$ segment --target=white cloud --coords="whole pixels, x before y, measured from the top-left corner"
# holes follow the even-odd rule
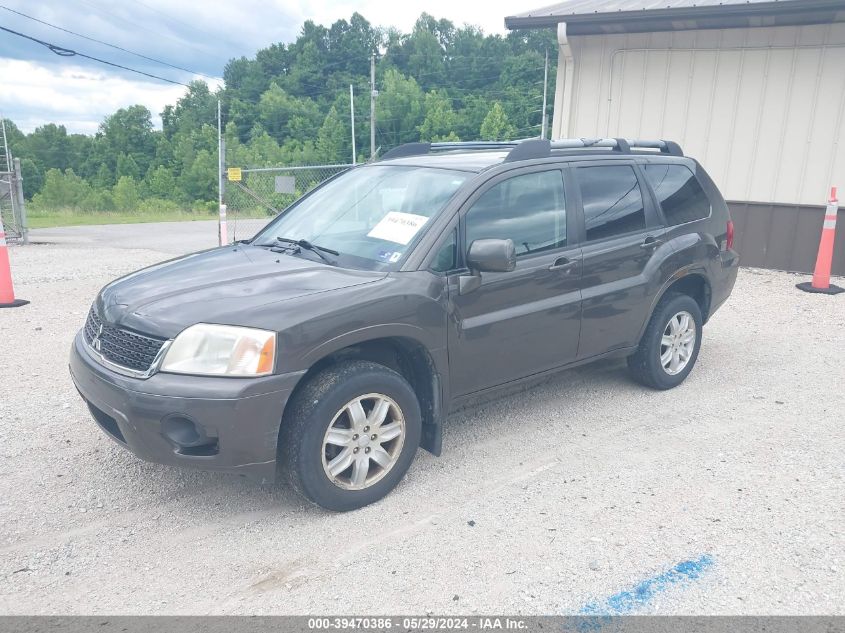
[[[243,55],[249,57],[273,42],[293,42],[307,18],[327,26],[339,19],[347,19],[357,10],[375,26],[393,26],[407,33],[423,10],[439,19],[445,17],[457,25],[470,24],[479,26],[487,33],[504,33],[504,16],[527,9],[514,2],[501,0],[458,2],[451,0],[428,0],[421,2],[386,0],[243,0],[232,2],[201,0],[147,0],[143,3],[117,3],[106,0],[86,0],[76,7],[61,0],[6,0],[12,8],[44,20],[152,57],[220,77],[226,60]],[[160,126],[159,114],[165,105],[174,103],[184,91],[184,87],[151,80],[134,79],[130,74],[76,59],[58,58],[37,45],[10,36],[0,41],[0,72],[5,90],[0,91],[0,111],[27,132],[47,122],[64,123],[70,132],[94,133],[102,120],[117,109],[140,102],[152,111],[155,125]],[[6,12],[2,15],[10,27],[64,46],[187,83],[191,76],[54,30]]]
[[[162,124],[159,115],[165,105],[174,103],[185,91],[185,87],[159,82],[136,81],[105,71],[100,72],[77,66],[48,66],[20,60],[0,59],[0,74],[4,79],[4,90],[0,92],[0,112],[16,112],[18,116],[9,116],[26,133],[48,121],[65,124],[69,132],[94,133],[102,120],[120,108],[135,104],[145,105],[153,114],[153,122],[158,128]]]

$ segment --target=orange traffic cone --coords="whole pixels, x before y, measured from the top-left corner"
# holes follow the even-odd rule
[[[10,263],[5,235],[1,216],[0,219],[0,308],[8,308],[17,307],[28,304],[30,302],[15,298],[11,275]]]
[[[827,206],[824,219],[821,239],[813,278],[812,282],[797,283],[797,288],[807,292],[827,294],[837,294],[845,292],[845,289],[830,284],[830,279],[835,237],[835,232],[838,208],[837,190],[834,186],[831,191],[830,199]]]

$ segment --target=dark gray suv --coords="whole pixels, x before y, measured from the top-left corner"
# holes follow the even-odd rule
[[[112,438],[145,460],[242,474],[260,482],[272,482],[281,468],[304,497],[330,510],[351,510],[380,499],[401,480],[419,447],[440,455],[442,424],[449,410],[486,392],[601,358],[626,357],[634,378],[655,389],[679,386],[695,365],[705,323],[732,292],[738,268],[728,207],[706,172],[673,142],[614,139],[532,140],[511,143],[414,143],[394,149],[378,162],[354,168],[324,183],[284,211],[251,240],[177,258],[120,278],[102,289],[71,349],[70,374],[97,422]]]

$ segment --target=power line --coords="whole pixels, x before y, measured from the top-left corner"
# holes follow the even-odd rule
[[[44,46],[57,55],[63,57],[72,57],[76,56],[80,57],[121,69],[173,84],[189,87],[187,84],[121,65],[98,58],[50,43],[1,26],[0,30],[5,31],[12,34],[32,41]]]
[[[201,36],[204,41],[214,40],[228,44],[232,47],[242,46],[243,42],[237,39],[231,39],[229,31],[222,36],[219,32],[213,34],[197,27],[196,25],[181,19],[138,0],[131,0],[136,4],[163,17],[165,21],[186,27],[190,29]]]
[[[178,70],[205,77],[209,79],[217,79],[217,78],[179,66],[170,63],[165,61],[150,57],[110,43],[78,33],[21,12],[0,4],[0,8],[4,9],[10,12],[39,23],[84,39],[113,48],[132,55]]]
[[[139,0],[132,0],[137,4],[153,12],[157,13],[167,20],[187,27],[205,37],[212,37],[210,34],[198,28],[194,25],[184,21],[166,13]]]
[[[137,20],[130,20],[107,10],[86,0],[78,0],[76,1],[91,8],[101,14],[118,20],[128,25],[133,29],[140,29],[152,34],[160,38],[165,38],[177,43],[184,48],[189,48],[200,53],[205,56],[209,56],[209,50],[206,48],[200,48],[169,34],[165,32],[161,33],[149,28]]]

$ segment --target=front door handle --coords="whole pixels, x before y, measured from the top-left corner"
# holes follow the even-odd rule
[[[663,239],[652,236],[649,236],[645,238],[645,240],[640,246],[643,250],[655,249],[661,245],[665,241]]]
[[[560,257],[550,266],[549,271],[560,271],[565,273],[569,273],[577,269],[582,260],[578,259],[572,259],[565,257]]]

